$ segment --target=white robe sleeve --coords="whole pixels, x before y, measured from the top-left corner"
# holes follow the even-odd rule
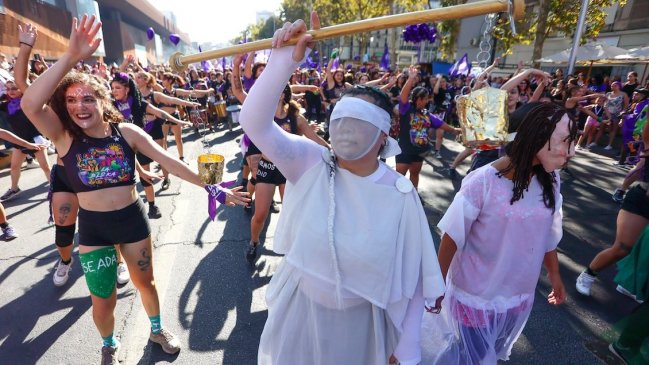
[[[321,160],[323,147],[306,138],[288,133],[276,124],[273,120],[280,96],[287,83],[290,75],[302,62],[293,62],[292,55],[294,45],[273,50],[268,63],[264,71],[254,84],[246,98],[240,114],[240,123],[244,131],[250,139],[280,170],[287,180],[294,183],[310,168]]]
[[[420,344],[421,338],[421,327],[424,310],[424,303],[422,281],[420,276],[413,298],[410,300],[403,323],[403,331],[393,355],[398,359],[401,365],[417,365],[421,360],[421,348]]]

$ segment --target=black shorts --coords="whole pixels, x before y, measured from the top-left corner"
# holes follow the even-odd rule
[[[153,160],[147,156],[141,153],[137,153],[136,156],[137,161],[141,164],[139,165],[149,165]]]
[[[473,171],[481,167],[492,163],[500,158],[500,153],[498,149],[489,150],[481,151],[477,152],[473,160],[469,171]]]
[[[155,118],[151,123],[153,123],[150,130],[146,132],[155,140],[160,140],[164,138],[163,132],[162,129],[162,125],[165,121],[159,118]],[[149,122],[145,121],[145,127]]]
[[[22,153],[30,156],[33,158],[35,158],[35,153],[38,151],[33,149],[17,146],[18,150]]]
[[[259,163],[257,172],[256,181],[257,184],[262,183],[277,185],[285,184],[286,180],[277,167],[273,163],[262,158]]]
[[[649,220],[649,198],[647,195],[647,190],[641,186],[636,184],[626,193],[622,203],[621,209],[634,214],[639,215],[648,220]]]
[[[105,212],[91,211],[80,208],[78,213],[79,227],[78,231],[79,235],[79,244],[89,246],[108,246],[116,244],[125,244],[138,242],[150,236],[151,231],[148,220],[145,213],[145,208],[141,200],[137,199],[134,203],[124,208],[114,211]]]
[[[180,119],[180,115],[178,111],[176,111],[172,113],[169,114],[172,116],[177,119]],[[176,123],[169,121],[164,121],[163,125],[172,125],[170,126],[176,125]]]
[[[403,164],[408,164],[422,162],[424,160],[422,155],[418,154],[401,153],[395,157],[396,163]]]
[[[64,166],[56,164],[52,166],[51,175],[51,189],[52,193],[62,192],[71,193],[75,193],[72,189],[69,182],[68,177],[64,170]]]

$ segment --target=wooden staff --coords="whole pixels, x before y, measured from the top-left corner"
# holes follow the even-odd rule
[[[525,0],[485,0],[476,2],[441,8],[406,13],[362,20],[323,28],[318,30],[311,30],[307,32],[312,35],[314,40],[319,40],[352,34],[397,27],[413,24],[444,20],[457,19],[493,13],[509,11],[516,20],[524,18]],[[189,64],[196,63],[207,60],[265,49],[270,49],[272,45],[272,38],[236,45],[220,49],[207,51],[186,56],[179,52],[173,54],[169,62],[171,67],[177,72],[185,70]],[[283,44],[292,45],[297,43],[298,37],[294,37]]]

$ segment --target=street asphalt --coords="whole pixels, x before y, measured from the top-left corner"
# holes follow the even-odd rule
[[[154,268],[161,301],[163,325],[179,336],[183,349],[177,356],[166,355],[158,346],[148,342],[149,323],[132,282],[118,288],[115,334],[121,339],[120,359],[122,364],[255,364],[258,342],[266,318],[265,289],[282,257],[272,251],[274,230],[279,214],[272,214],[262,235],[261,256],[255,267],[248,266],[243,254],[250,237],[250,215],[241,208],[220,207],[213,223],[207,216],[205,191],[173,177],[170,190],[160,191],[157,183],[156,201],[164,217],[151,221],[154,241]],[[550,290],[545,274],[541,272],[534,308],[526,327],[514,348],[508,364],[550,364],[561,365],[618,364],[606,348],[615,335],[614,325],[631,312],[636,303],[617,293],[613,282],[614,268],[605,271],[594,287],[591,298],[580,296],[574,289],[575,279],[597,252],[611,244],[615,234],[615,221],[619,205],[611,200],[611,193],[620,182],[627,170],[612,166],[613,159],[600,148],[592,152],[579,152],[561,176],[564,201],[564,235],[559,247],[562,276],[568,292],[567,304],[556,307],[549,305],[545,298]],[[19,186],[24,192],[4,204],[10,221],[20,235],[18,239],[0,244],[0,364],[91,364],[100,362],[101,339],[93,324],[90,300],[75,250],[74,265],[69,282],[63,287],[53,286],[52,276],[58,257],[54,244],[54,227],[48,224],[47,184],[41,169],[35,166],[23,170]],[[435,240],[440,241],[436,226],[462,180],[448,178],[448,166],[462,146],[446,139],[443,159],[427,158],[422,172],[419,189]],[[205,146],[190,128],[185,131],[185,157],[196,170],[196,156],[209,150],[226,156],[224,180],[240,179],[239,128],[231,132],[222,128],[206,137],[209,147]],[[9,186],[9,169],[0,172],[3,193]],[[469,164],[467,160],[458,170],[463,177]],[[177,154],[172,142],[169,152]]]

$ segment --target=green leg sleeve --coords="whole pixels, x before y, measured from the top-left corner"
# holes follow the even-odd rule
[[[81,264],[89,290],[92,294],[101,298],[109,298],[114,290],[116,284],[117,270],[117,264],[116,251],[113,246],[108,246],[103,248],[79,255]]]

